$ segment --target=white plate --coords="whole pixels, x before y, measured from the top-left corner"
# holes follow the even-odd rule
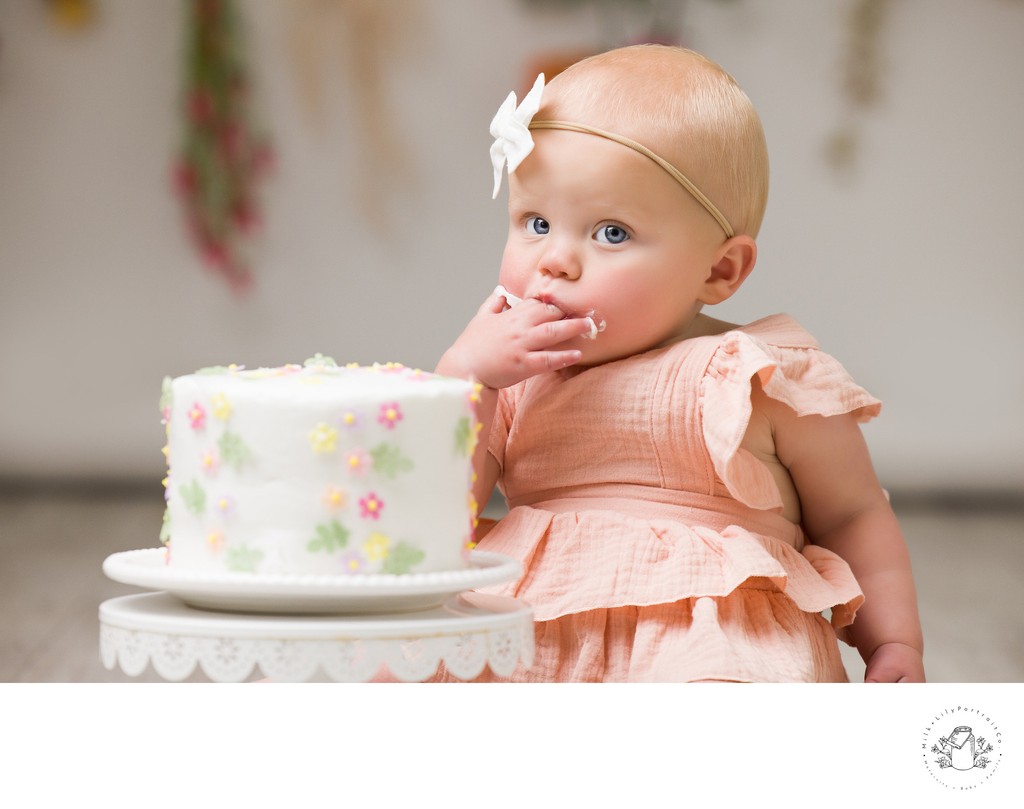
[[[394,576],[377,574],[336,575],[286,574],[280,575],[179,570],[165,564],[163,547],[114,553],[103,562],[103,571],[110,578],[121,583],[170,592],[192,607],[240,612],[303,614],[346,614],[419,611],[436,607],[453,594],[514,579],[521,574],[521,565],[511,558],[489,552],[471,551],[468,568],[462,570]]]

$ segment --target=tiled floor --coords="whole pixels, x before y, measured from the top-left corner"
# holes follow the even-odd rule
[[[163,506],[160,492],[100,491],[57,494],[38,491],[0,494],[0,643],[0,682],[114,682],[159,680],[150,669],[137,679],[103,668],[98,655],[98,604],[108,598],[139,590],[107,580],[100,569],[103,559],[112,552],[156,545]],[[1024,510],[995,508],[901,506],[898,494],[893,498],[910,546],[917,578],[926,642],[926,669],[931,682],[1024,682]],[[863,666],[855,652],[844,647],[844,657],[852,681],[863,678]],[[205,680],[198,672],[190,679]]]

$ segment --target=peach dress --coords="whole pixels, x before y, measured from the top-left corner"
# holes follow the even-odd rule
[[[877,415],[881,406],[790,317],[778,314],[720,335],[696,338],[603,365],[536,376],[502,392],[489,447],[501,467],[500,485],[511,510],[480,542],[478,548],[521,559],[525,572],[521,579],[487,591],[520,598],[534,607],[536,643],[534,664],[514,671],[511,681],[680,681],[713,680],[769,682],[846,681],[835,632],[850,624],[864,598],[848,565],[836,554],[807,542],[800,527],[782,517],[780,492],[767,468],[740,445],[751,415],[751,384],[755,375],[767,395],[785,403],[801,415],[855,413],[862,421]]]

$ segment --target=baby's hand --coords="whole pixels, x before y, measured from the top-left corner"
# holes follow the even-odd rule
[[[522,300],[513,308],[506,309],[506,297],[496,293],[489,296],[454,344],[445,354],[438,366],[439,373],[475,380],[486,387],[496,389],[507,387],[540,373],[565,368],[580,361],[580,350],[555,348],[567,341],[590,332],[592,325],[588,318],[565,318],[565,313],[556,306],[531,299]]]
[[[865,682],[892,683],[925,683],[925,676],[921,652],[905,643],[893,642],[882,644],[872,653],[865,672]]]

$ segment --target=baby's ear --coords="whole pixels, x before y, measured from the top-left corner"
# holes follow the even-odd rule
[[[756,261],[757,251],[756,243],[753,238],[747,235],[739,235],[730,238],[720,246],[716,254],[708,276],[704,284],[704,292],[700,299],[703,303],[711,305],[723,302],[735,293],[753,270]]]

